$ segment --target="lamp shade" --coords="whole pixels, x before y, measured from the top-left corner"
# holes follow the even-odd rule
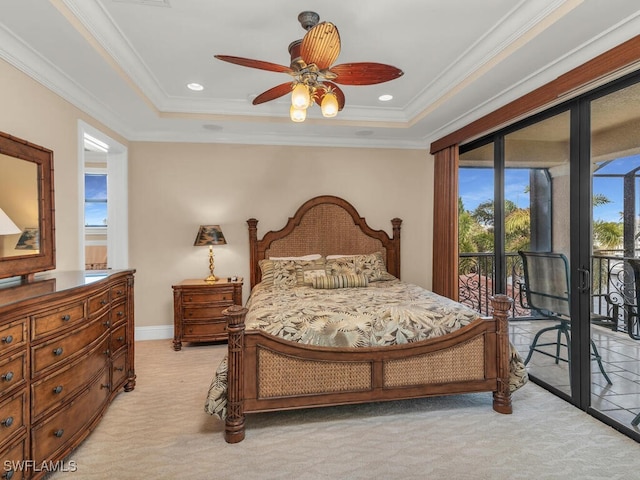
[[[298,109],[305,109],[309,107],[311,103],[311,97],[310,99],[309,89],[306,85],[302,83],[298,83],[294,88],[292,92],[292,106]]]
[[[321,109],[323,116],[329,118],[334,117],[337,115],[339,107],[336,95],[333,91],[328,91],[324,96],[321,103]]]
[[[293,104],[290,108],[290,117],[293,122],[303,122],[306,118],[306,109],[296,108]]]
[[[199,246],[222,245],[227,243],[219,225],[201,225],[197,234],[194,244],[194,246]]]
[[[0,207],[0,235],[9,235],[21,233],[21,231],[3,210]]]

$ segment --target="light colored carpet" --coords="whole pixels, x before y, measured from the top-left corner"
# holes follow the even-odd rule
[[[640,445],[530,382],[513,396],[514,414],[500,415],[491,409],[491,394],[476,394],[384,403],[248,415],[245,441],[234,445],[224,443],[222,422],[204,413],[204,400],[214,371],[225,352],[226,345],[184,346],[181,352],[172,351],[170,340],[137,342],[136,349],[138,383],[133,392],[119,394],[96,430],[68,459],[76,461],[78,472],[58,472],[48,478],[56,480],[129,479],[168,479],[185,478],[197,480],[242,478],[247,479],[475,479],[629,479],[640,473]]]

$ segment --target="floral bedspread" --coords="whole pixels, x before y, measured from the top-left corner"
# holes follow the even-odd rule
[[[322,346],[353,347],[393,345],[419,341],[447,334],[467,325],[479,317],[477,312],[459,303],[415,285],[395,280],[368,283],[364,288],[317,289],[307,286],[300,286],[293,288],[281,288],[260,284],[255,287],[247,303],[248,313],[246,319],[246,329],[262,329],[268,333],[291,341]],[[210,387],[205,406],[206,413],[224,418],[226,414],[227,369],[226,358],[218,368]],[[512,345],[510,389],[514,391],[527,382],[527,375],[522,359]]]

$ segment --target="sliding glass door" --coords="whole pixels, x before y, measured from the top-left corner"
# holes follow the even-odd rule
[[[640,271],[638,255],[638,215],[640,211],[640,137],[638,133],[640,125],[640,82],[602,94],[590,102],[590,166],[593,195],[592,222],[592,286],[593,302],[590,337],[601,353],[610,381],[593,371],[591,378],[591,407],[609,419],[626,428],[639,432],[640,416],[640,332],[637,307],[638,289],[636,273]]]
[[[640,75],[636,74],[460,147],[459,222],[459,299],[488,315],[488,296],[502,292],[515,299],[510,319],[511,340],[526,361],[528,372],[535,382],[636,439],[640,439],[640,259],[638,253],[640,227]]]

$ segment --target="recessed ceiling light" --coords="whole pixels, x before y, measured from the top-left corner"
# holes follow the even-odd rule
[[[386,94],[379,96],[378,99],[383,102],[389,101],[393,99],[393,96],[389,94]]]
[[[222,126],[214,124],[205,124],[204,123],[203,128],[212,131],[220,131],[224,128]]]
[[[204,90],[204,86],[198,83],[190,83],[186,85],[188,86],[186,87],[193,91],[200,91]]]

